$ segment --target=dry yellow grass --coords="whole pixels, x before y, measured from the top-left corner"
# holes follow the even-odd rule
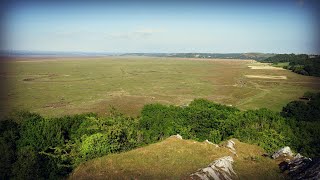
[[[279,179],[284,179],[284,177],[282,173],[281,175],[278,165],[280,163],[268,157],[261,156],[266,153],[265,152],[262,148],[258,147],[258,146],[240,142],[241,141],[235,140],[234,141],[236,144],[235,148],[236,148],[238,156],[239,157],[235,157],[234,167],[235,173],[236,171],[240,179],[255,179],[259,180],[266,179],[274,180]]]

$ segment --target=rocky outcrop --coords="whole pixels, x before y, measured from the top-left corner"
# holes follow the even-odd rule
[[[229,148],[229,149],[232,153],[236,155],[236,150],[234,146],[235,146],[235,142],[231,140],[228,140],[227,143],[226,147]]]
[[[282,172],[286,172],[290,179],[298,180],[307,179],[311,179],[313,180],[320,179],[320,158],[312,159],[304,157],[299,154],[298,154],[291,160],[287,162],[285,161],[279,164],[279,168],[280,168]]]
[[[273,154],[272,157],[274,159],[276,159],[280,157],[289,157],[287,156],[292,157],[293,155],[293,154],[290,148],[291,147],[285,146],[287,147],[282,148]]]
[[[233,159],[231,156],[227,156],[218,159],[211,163],[208,167],[201,169],[200,169],[196,172],[190,175],[190,178],[193,179],[210,180],[208,179],[223,180],[229,180],[233,179],[237,176],[232,167]]]
[[[286,173],[288,177],[288,178],[296,180],[308,179],[313,180],[320,179],[320,158],[313,158],[315,159],[308,158],[303,156],[298,153],[293,158],[293,153],[289,147],[284,147],[272,155],[272,159],[276,159],[280,157],[287,157],[289,158],[279,164],[279,167],[281,171]]]
[[[220,146],[218,145],[213,143],[208,140],[203,141],[208,144],[210,144],[218,148]]]
[[[179,134],[175,135],[169,136],[172,137],[179,139],[183,139],[181,135]]]

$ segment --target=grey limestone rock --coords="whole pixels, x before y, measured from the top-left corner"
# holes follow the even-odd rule
[[[212,145],[216,147],[220,147],[218,145],[213,143],[208,140],[205,140],[204,142]]]
[[[291,160],[287,160],[280,163],[279,167],[282,172],[287,172],[289,179],[298,180],[307,179],[312,180],[316,180],[320,179],[320,158],[313,158],[313,159],[305,157],[298,153]],[[271,156],[275,159],[281,156],[283,157],[290,156],[294,156],[289,147],[284,147]]]
[[[190,175],[191,179],[196,179],[207,180],[211,179],[220,180],[230,180],[236,178],[237,178],[237,176],[233,169],[232,164],[234,162],[232,157],[230,156],[226,156],[216,160],[210,164],[206,168],[200,169],[196,172]]]
[[[183,139],[181,135],[179,134],[175,135],[170,136],[173,137],[174,137],[178,139]]]
[[[290,148],[291,147],[286,146],[287,147],[282,148],[273,154],[272,157],[273,159],[277,159],[279,157],[284,157],[291,156],[292,158],[293,154]]]
[[[235,142],[231,140],[228,140],[227,143],[226,147],[229,148],[229,149],[232,153],[236,155],[236,150],[234,146],[235,146]]]

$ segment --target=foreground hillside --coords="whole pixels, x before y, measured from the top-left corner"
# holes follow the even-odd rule
[[[220,147],[204,142],[199,142],[191,140],[185,140],[174,137],[171,137],[160,142],[136,149],[131,151],[118,154],[114,154],[105,156],[91,160],[82,164],[76,169],[74,171],[70,177],[70,179],[177,179],[186,178],[191,174],[195,172],[200,168],[204,168],[213,161],[224,156],[232,156],[234,159],[234,170],[240,179],[281,179],[284,177],[280,172],[276,161],[271,159],[272,158],[262,156],[265,152],[263,149],[257,146],[244,143],[234,139],[237,155],[235,155],[225,146],[226,142],[219,143]]]

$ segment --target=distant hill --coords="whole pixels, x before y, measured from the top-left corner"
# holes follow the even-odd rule
[[[10,57],[76,57],[91,56],[89,57],[96,56],[112,56],[119,55],[118,53],[114,53],[98,52],[79,52],[75,51],[71,52],[67,51],[66,52],[58,51],[1,51],[0,54],[1,56]]]
[[[22,51],[14,50],[12,51],[2,51],[1,50],[0,55],[6,57],[66,57],[99,56],[138,56],[161,57],[169,57],[192,58],[196,58],[229,59],[247,59],[260,60],[264,60],[277,54],[269,53],[119,53],[97,52],[79,52],[75,51],[71,52],[65,51],[67,52],[55,51]]]
[[[143,56],[162,57],[172,57],[191,58],[211,58],[230,59],[245,59],[262,60],[273,56],[276,54],[266,53],[124,53],[126,54],[122,54],[122,56]]]

